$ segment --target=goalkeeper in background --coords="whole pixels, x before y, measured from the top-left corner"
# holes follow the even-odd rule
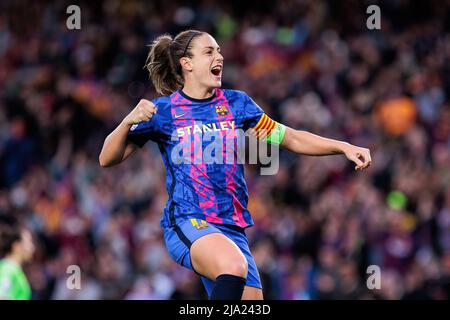
[[[22,265],[31,259],[35,250],[33,239],[31,232],[19,224],[15,219],[8,217],[0,217],[0,300],[31,300],[31,289],[25,274],[22,269]]]

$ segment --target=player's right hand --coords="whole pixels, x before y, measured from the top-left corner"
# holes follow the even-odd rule
[[[141,122],[149,121],[156,113],[157,112],[157,108],[155,104],[150,101],[145,99],[141,99],[135,108],[124,118],[124,122],[129,125],[132,125],[137,124]]]

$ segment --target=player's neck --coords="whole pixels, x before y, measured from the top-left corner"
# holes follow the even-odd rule
[[[197,85],[193,85],[186,82],[182,90],[184,94],[192,98],[197,99],[206,99],[212,97],[215,91],[215,88],[209,88],[201,87]]]
[[[18,265],[19,266],[23,265],[22,264],[22,260],[19,256],[15,255],[12,253],[10,254],[6,256],[5,255],[5,259],[14,263]]]

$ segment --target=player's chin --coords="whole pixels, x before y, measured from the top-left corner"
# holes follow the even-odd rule
[[[222,79],[218,77],[213,77],[212,81],[211,82],[211,87],[216,88],[220,88],[222,85]]]

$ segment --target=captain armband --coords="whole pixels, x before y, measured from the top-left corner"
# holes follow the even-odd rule
[[[265,141],[271,144],[280,145],[284,139],[286,128],[286,126],[273,120],[265,114],[263,114],[255,127],[250,130],[257,138]]]

